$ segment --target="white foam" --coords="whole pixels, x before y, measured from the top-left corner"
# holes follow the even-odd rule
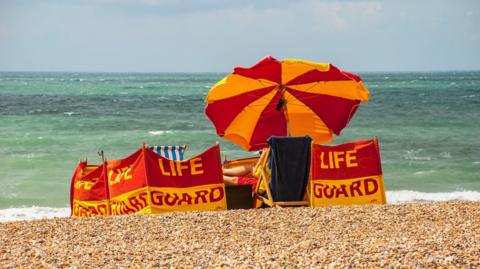
[[[470,201],[480,201],[480,192],[474,191],[467,191],[445,192],[430,193],[407,190],[401,190],[399,191],[386,191],[387,203],[392,204],[421,201],[451,201],[455,200]]]
[[[428,170],[426,171],[418,171],[414,173],[414,175],[418,175],[429,174],[434,173],[437,171],[435,170]]]
[[[174,132],[170,131],[165,131],[161,130],[159,131],[149,131],[148,133],[152,135],[157,135],[170,134]]]
[[[452,201],[457,200],[460,201],[480,201],[480,192],[476,191],[465,191],[428,193],[408,190],[401,190],[399,191],[387,191],[386,194],[388,204],[398,204],[412,202]],[[57,217],[66,217],[70,216],[70,208],[39,207],[34,206],[32,207],[25,207],[4,209],[0,210],[0,222],[5,222],[23,220],[45,219]]]
[[[404,156],[403,154],[404,159],[408,160],[417,161],[428,161],[432,160],[432,157],[430,156],[417,156],[423,152],[423,149],[419,148],[421,149],[410,150],[406,150]]]
[[[3,209],[0,210],[0,222],[5,222],[23,220],[45,219],[57,217],[68,217],[70,214],[70,208],[62,208],[44,207],[40,207],[34,206],[32,207],[26,207]]]
[[[445,158],[451,158],[451,154],[448,152],[441,152],[440,155],[440,157]]]

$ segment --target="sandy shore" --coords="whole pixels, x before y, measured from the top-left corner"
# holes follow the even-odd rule
[[[260,267],[269,268],[288,267],[365,268],[380,267],[407,268],[443,267],[480,268],[480,202],[450,202],[446,203],[425,203],[379,206],[334,207],[310,209],[306,208],[243,210],[234,210],[219,212],[195,212],[140,216],[127,216],[103,218],[66,218],[46,220],[0,223],[0,268],[39,267],[107,268],[118,267],[136,268],[153,267],[192,267],[201,268],[224,267]]]

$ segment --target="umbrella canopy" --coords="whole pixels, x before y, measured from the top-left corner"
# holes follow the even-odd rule
[[[206,114],[213,123],[218,135],[239,145],[247,151],[259,150],[267,146],[267,140],[271,135],[280,136],[292,135],[294,136],[309,135],[317,144],[333,141],[333,134],[340,135],[341,130],[345,128],[357,109],[361,101],[368,101],[369,93],[358,76],[342,71],[329,63],[317,63],[294,59],[286,59],[279,61],[269,55],[250,68],[236,67],[233,72],[217,83],[211,88],[206,98],[207,105],[205,109]]]

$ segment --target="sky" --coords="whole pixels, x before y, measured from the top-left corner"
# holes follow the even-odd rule
[[[429,71],[452,70],[480,70],[480,0],[436,1],[432,0],[404,1],[369,1],[257,0],[228,1],[214,0],[80,0],[76,1],[54,0],[0,0],[0,71],[137,72],[230,72],[234,66],[251,66],[265,56],[270,55],[278,59],[295,58],[332,63],[348,71]]]

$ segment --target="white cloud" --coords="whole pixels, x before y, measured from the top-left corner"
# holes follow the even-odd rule
[[[380,14],[382,6],[381,2],[377,1],[357,1],[353,2],[347,1],[348,2],[330,1],[310,1],[311,7],[307,7],[312,12],[312,16],[314,19],[316,30],[322,30],[333,31],[344,30],[351,26],[355,23],[375,20]]]

